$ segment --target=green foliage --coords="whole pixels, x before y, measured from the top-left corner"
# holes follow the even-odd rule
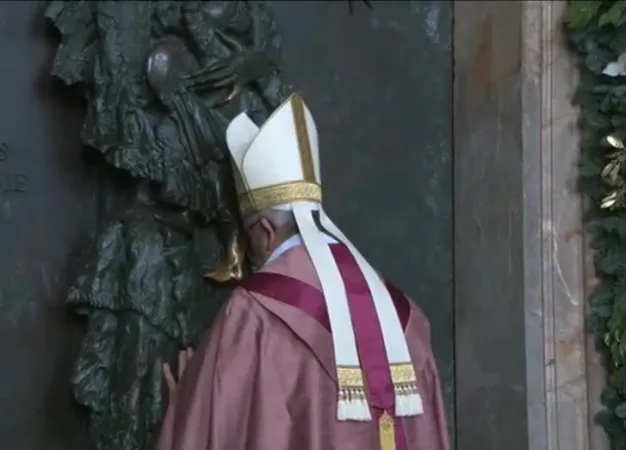
[[[626,1],[615,1],[611,7],[599,17],[598,22],[599,26],[612,25],[618,27],[622,25],[626,19],[625,13],[626,11]],[[590,2],[589,3],[599,4],[602,2]]]
[[[591,246],[595,253],[595,265],[600,284],[590,298],[591,310],[589,321],[590,328],[598,335],[598,345],[604,355],[608,374],[608,384],[602,395],[603,410],[596,418],[611,439],[611,449],[616,450],[626,450],[626,211],[623,207],[614,209],[601,209],[602,200],[615,189],[602,179],[602,171],[609,161],[608,156],[616,150],[606,145],[605,139],[609,134],[626,142],[626,76],[613,77],[601,74],[607,64],[617,60],[620,55],[626,52],[626,1],[586,1],[574,0],[569,3],[565,18],[566,32],[573,52],[578,56],[581,70],[580,84],[573,101],[581,110],[582,146],[579,187],[591,202],[585,217],[587,228],[592,238]]]
[[[570,29],[578,29],[587,25],[595,18],[597,14],[602,2],[592,0],[590,1],[572,1],[568,8],[566,16],[566,23]]]

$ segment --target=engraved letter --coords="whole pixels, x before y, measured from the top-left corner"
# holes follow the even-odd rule
[[[17,193],[25,193],[27,190],[27,184],[28,178],[26,174],[22,173],[17,173],[12,177],[14,178],[13,183],[13,191]]]

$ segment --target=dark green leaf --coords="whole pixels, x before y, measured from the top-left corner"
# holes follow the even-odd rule
[[[626,18],[626,1],[618,0],[619,1],[614,1],[612,5],[607,11],[600,15],[598,22],[600,26],[611,25],[615,26],[619,26],[625,22]],[[601,3],[600,1],[595,3]]]
[[[569,3],[566,13],[565,21],[569,29],[578,29],[583,27],[590,23],[591,21],[597,13],[602,3],[601,1],[584,1],[573,1]]]
[[[626,419],[626,403],[622,403],[616,407],[614,411],[616,416],[622,419]]]

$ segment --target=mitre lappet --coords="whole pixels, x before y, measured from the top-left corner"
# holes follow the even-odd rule
[[[227,145],[232,156],[240,207],[243,215],[273,208],[292,212],[300,234],[320,281],[328,313],[333,343],[338,389],[337,420],[368,421],[372,419],[366,388],[344,281],[323,233],[327,232],[346,246],[354,257],[369,287],[383,338],[395,395],[395,416],[416,416],[423,412],[422,400],[418,390],[416,372],[411,360],[402,325],[384,281],[327,215],[322,206],[322,192],[317,129],[311,114],[299,95],[293,95],[280,105],[260,128],[243,112],[231,121],[226,132]],[[315,219],[315,212],[319,217],[320,230]]]

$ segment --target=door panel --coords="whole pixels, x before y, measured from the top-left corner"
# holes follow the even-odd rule
[[[278,25],[282,36],[283,62],[287,78],[303,95],[316,120],[320,137],[324,199],[329,214],[371,262],[408,293],[423,309],[430,320],[435,351],[443,381],[451,431],[453,427],[454,382],[453,375],[452,197],[452,54],[451,40],[452,6],[450,2],[402,1],[372,2],[373,11],[357,0],[350,16],[347,2],[304,1],[300,2],[275,2]]]
[[[355,14],[350,17],[347,2],[274,2],[283,42],[283,62],[287,76],[302,93],[316,117],[321,137],[325,200],[329,213],[367,257],[421,306],[431,320],[434,346],[445,388],[449,417],[453,419],[452,252],[452,174],[451,3],[436,2],[373,2],[373,11],[354,1]],[[74,272],[75,252],[84,246],[96,225],[96,175],[89,172],[79,140],[83,109],[49,74],[55,45],[42,16],[46,2],[0,1],[0,99],[0,319],[0,447],[13,450],[85,450],[83,421],[73,404],[68,380],[81,335],[63,303]]]
[[[82,338],[63,304],[72,270],[73,252],[83,244],[95,220],[94,186],[83,162],[79,136],[83,112],[49,76],[50,66],[55,49],[54,39],[47,35],[43,12],[46,2],[0,2],[0,97],[2,101],[0,109],[0,362],[0,447],[13,450],[64,450],[83,448],[80,444],[81,429],[77,413],[74,409],[68,381],[75,352]]]

